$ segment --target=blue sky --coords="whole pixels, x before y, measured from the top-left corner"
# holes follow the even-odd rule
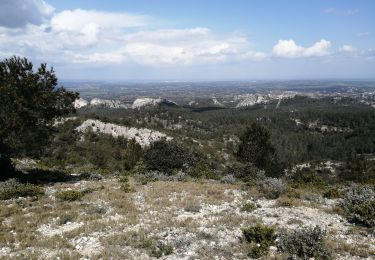
[[[67,0],[63,1],[51,0],[5,0],[0,2],[0,57],[4,58],[14,54],[28,57],[36,63],[45,62],[54,66],[60,78],[64,79],[143,80],[220,80],[235,79],[374,78],[375,73],[375,1],[367,0],[353,1],[299,1],[295,0],[277,1],[258,1],[196,0],[182,1],[163,0],[111,1]]]

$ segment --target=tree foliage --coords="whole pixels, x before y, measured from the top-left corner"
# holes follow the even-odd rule
[[[193,156],[186,149],[180,145],[174,142],[169,142],[164,140],[160,140],[153,143],[149,149],[145,154],[144,159],[146,166],[149,170],[156,170],[161,172],[165,172],[169,174],[175,169],[181,169],[185,165],[190,165],[194,160]]]
[[[249,126],[244,133],[240,138],[241,143],[240,143],[237,154],[240,160],[244,162],[251,162],[256,166],[260,168],[264,168],[268,164],[270,160],[275,154],[275,150],[270,141],[270,134],[267,129],[260,125],[254,123]]]
[[[134,138],[130,140],[129,140],[127,144],[126,148],[124,151],[124,158],[126,158],[125,163],[125,169],[129,170],[133,168],[142,157],[143,155],[143,151],[142,147],[138,144]]]
[[[27,58],[13,57],[0,61],[0,160],[4,160],[12,156],[19,156],[40,154],[43,148],[48,142],[53,132],[53,124],[55,119],[75,111],[74,110],[73,102],[78,96],[78,94],[66,90],[62,87],[57,87],[58,81],[53,68],[48,69],[46,64],[41,64],[37,71],[33,71],[33,64],[26,59]]]
[[[267,175],[274,176],[278,176],[282,174],[283,168],[278,161],[277,155],[275,149],[271,143],[270,134],[268,130],[264,127],[253,122],[245,131],[240,138],[240,146],[239,144],[237,155],[240,160],[245,163],[251,163],[258,168],[266,170]]]

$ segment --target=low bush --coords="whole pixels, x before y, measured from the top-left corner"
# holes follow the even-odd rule
[[[73,222],[75,220],[76,216],[71,214],[65,214],[60,216],[59,216],[57,220],[56,219],[56,223],[59,225],[63,225],[66,224],[70,222]]]
[[[323,201],[323,196],[321,194],[310,191],[304,191],[306,192],[301,195],[301,199],[304,200],[316,203],[322,203]]]
[[[251,212],[257,209],[259,206],[251,202],[246,202],[248,203],[243,204],[241,208],[241,211]]]
[[[145,165],[143,161],[142,160],[138,162],[137,163],[132,169],[125,172],[124,175],[132,176],[137,175],[144,175],[148,172]]]
[[[157,258],[162,258],[160,257],[171,255],[173,252],[173,247],[170,245],[166,244],[163,242],[159,241],[157,244],[152,247],[150,255]]]
[[[301,197],[301,191],[297,189],[293,188],[289,186],[288,186],[285,192],[285,195],[290,198],[295,198],[300,199]]]
[[[322,184],[322,180],[321,176],[318,175],[317,172],[311,169],[307,168],[303,168],[299,170],[292,174],[291,179],[292,183],[295,185],[320,185]]]
[[[328,199],[332,199],[341,198],[343,195],[341,191],[337,188],[336,187],[332,187],[330,188],[324,192],[323,197]]]
[[[221,184],[222,183],[228,184],[232,184],[236,183],[237,180],[236,179],[234,176],[235,175],[229,174],[224,176],[220,179]]]
[[[244,236],[247,242],[253,242],[261,244],[261,243],[265,243],[270,245],[273,244],[274,240],[276,239],[275,230],[273,227],[265,226],[267,225],[258,224],[256,225],[242,230]]]
[[[93,214],[104,215],[107,211],[108,210],[104,207],[92,205],[90,205],[85,209],[85,213],[89,215],[95,215]]]
[[[300,205],[300,203],[297,199],[288,197],[287,196],[283,196],[279,198],[278,198],[277,202],[277,206],[284,207],[292,207]]]
[[[341,208],[342,208],[345,215],[349,221],[355,223],[367,226],[368,227],[375,227],[375,192],[373,188],[369,186],[365,186],[353,185],[347,189],[346,193],[341,204]]]
[[[266,178],[265,177],[265,171],[258,168],[251,163],[242,164],[240,163],[236,163],[227,168],[225,174],[234,176],[236,178],[249,183],[250,184],[255,184],[257,180]]]
[[[64,190],[66,191],[61,191],[56,193],[54,197],[62,201],[73,201],[80,200],[85,194],[85,192],[73,190]]]
[[[185,181],[189,179],[190,178],[187,173],[186,173],[182,171],[175,171],[174,170],[172,174],[167,174],[156,171],[147,171],[146,173],[141,175],[141,174],[134,175],[134,176],[136,180],[137,181],[143,185],[147,184],[148,182],[159,181]]]
[[[275,229],[272,227],[266,226],[261,224],[257,224],[257,225],[242,230],[245,239],[249,244],[250,242],[250,247],[249,256],[253,258],[258,258],[262,256],[267,254],[269,250],[269,247],[274,244],[276,237],[275,233]]]
[[[126,193],[131,192],[132,192],[135,190],[130,186],[128,176],[124,175],[122,175],[121,177],[120,175],[119,181],[120,185],[120,189]]]
[[[127,241],[132,246],[143,249],[146,251],[149,256],[157,258],[160,258],[164,256],[167,256],[173,253],[173,247],[170,245],[160,240],[159,237],[151,237],[147,236],[143,231],[139,232],[131,234],[130,233],[130,237],[127,236]]]
[[[318,227],[313,228],[307,228],[300,230],[290,231],[292,232],[283,231],[279,234],[277,242],[277,246],[279,251],[289,254],[293,258],[297,257],[304,259],[316,258],[321,259],[330,259],[332,254],[325,242],[325,232]]]
[[[196,213],[200,212],[201,208],[201,206],[197,203],[191,203],[187,205],[184,210],[188,212]]]
[[[260,190],[266,198],[271,199],[275,199],[285,192],[287,187],[286,186],[285,182],[281,179],[277,178],[266,178],[258,181],[257,184],[258,185]]]
[[[250,248],[248,255],[250,257],[254,259],[257,259],[261,257],[266,255],[267,254],[269,250],[269,246],[266,244],[253,244]]]
[[[219,176],[215,174],[215,173],[205,162],[201,161],[198,164],[189,171],[189,175],[194,178],[196,178],[217,179],[219,178]]]
[[[151,146],[146,152],[144,156],[144,162],[147,169],[150,170],[162,172],[169,174],[171,174],[174,169],[182,169],[186,166],[195,164],[195,159],[193,155],[184,147],[172,141],[161,140],[154,142]]]
[[[44,190],[40,187],[36,185],[28,183],[21,183],[19,182],[15,179],[10,179],[4,182],[0,182],[0,200],[4,200],[21,197],[31,197],[35,196],[37,197],[44,194]]]

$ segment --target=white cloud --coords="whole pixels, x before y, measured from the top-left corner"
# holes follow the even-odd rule
[[[352,53],[357,51],[357,49],[350,45],[344,45],[340,47],[339,50],[341,52],[343,52]]]
[[[210,30],[208,28],[196,27],[198,28],[178,29],[164,29],[152,31],[140,31],[135,33],[129,34],[124,37],[124,40],[129,41],[156,41],[160,42],[171,41],[180,41],[191,40],[193,36],[195,40],[206,37],[210,34]]]
[[[301,46],[297,45],[294,40],[279,40],[277,44],[273,47],[273,54],[278,57],[291,58],[312,57],[316,56],[314,57],[324,56],[329,54],[329,49],[331,45],[330,41],[328,41],[323,39],[311,46],[306,48]]]
[[[34,24],[39,25],[48,20],[52,14],[54,10],[52,6],[41,0],[0,0],[0,26],[11,28],[19,28],[24,27],[29,24]]]
[[[337,15],[344,16],[350,16],[355,15],[359,13],[359,10],[357,9],[344,9],[330,8],[326,8],[324,11],[325,13]]]
[[[188,65],[210,63],[218,63],[237,60],[262,60],[266,55],[262,53],[250,50],[250,45],[246,37],[240,36],[218,37],[207,28],[199,28],[175,29],[168,29],[149,31],[144,31],[128,34],[123,34],[121,42],[117,43],[117,48],[107,51],[91,53],[84,55],[77,55],[74,60],[76,63],[91,63],[95,61],[108,62],[123,62],[130,61],[135,63],[155,66],[170,65]]]
[[[374,60],[375,58],[375,49],[369,48],[371,49],[368,49],[365,53],[365,55],[366,59],[370,60]]]
[[[107,41],[111,38],[116,38],[117,36],[122,34],[125,28],[136,27],[141,27],[147,25],[149,22],[149,17],[142,15],[136,15],[125,13],[117,13],[101,12],[90,10],[77,9],[72,11],[68,10],[56,14],[52,17],[49,28],[52,32],[57,34],[63,44],[73,46],[91,46],[97,44],[102,40]]]
[[[358,32],[356,36],[359,37],[366,37],[370,35],[370,33],[368,32],[359,32],[359,34]]]
[[[72,11],[68,10],[58,13],[53,16],[51,21],[51,25],[55,30],[60,31],[81,31],[85,27],[89,25],[94,25],[102,29],[126,28],[133,27],[138,27],[147,25],[149,18],[143,15],[136,15],[125,13],[118,13],[102,12],[91,10],[76,9]]]
[[[219,35],[208,28],[202,27],[179,29],[166,29],[150,30],[148,25],[152,25],[152,17],[142,15],[116,12],[106,12],[78,9],[52,13],[53,7],[49,7],[45,14],[49,13],[49,19],[44,19],[41,24],[28,22],[21,28],[0,27],[0,58],[11,53],[25,56],[37,62],[41,61],[56,64],[69,64],[76,63],[82,66],[117,64],[138,64],[150,66],[190,66],[200,64],[230,64],[242,62],[258,61],[275,57],[295,58],[316,57],[328,55],[331,44],[328,40],[321,40],[309,47],[298,46],[293,40],[280,40],[273,48],[273,52],[269,54],[253,50],[252,45],[246,35],[234,32],[226,35]],[[40,0],[25,0],[26,2],[45,3]]]
[[[129,33],[128,27],[138,28],[149,25],[151,19],[147,16],[124,13],[118,13],[102,12],[91,10],[75,9],[77,10],[68,10],[53,14],[52,18],[40,25],[28,24],[24,29],[0,29],[0,47],[3,53],[19,53],[31,58],[37,57],[53,63],[106,64],[119,64],[127,62],[156,66],[169,65],[188,65],[249,60],[260,60],[266,58],[265,54],[251,50],[251,45],[245,35],[234,34],[223,36],[219,36],[207,28],[199,27],[194,28],[176,29],[143,30]]]

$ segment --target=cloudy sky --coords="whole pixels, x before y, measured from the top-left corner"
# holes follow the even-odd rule
[[[375,78],[375,1],[369,0],[353,1],[339,0],[334,1],[264,0],[139,0],[135,1],[97,0],[0,0],[0,59],[15,55],[24,56],[36,63],[45,62],[49,65],[53,65],[60,79],[105,80],[205,80],[262,79]]]

